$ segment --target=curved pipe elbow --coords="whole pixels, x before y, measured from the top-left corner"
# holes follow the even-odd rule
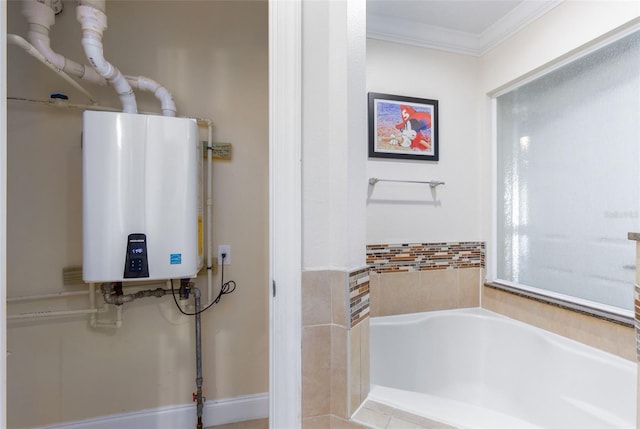
[[[49,34],[50,28],[54,23],[54,13],[52,9],[40,3],[30,0],[26,0],[23,11],[30,25],[30,29],[28,33],[28,40],[52,65],[70,75],[102,86],[106,85],[106,80],[96,73],[91,67],[80,64],[68,59],[62,55],[55,52],[50,46],[50,38]],[[33,2],[37,5],[33,7]]]
[[[90,82],[98,85],[105,86],[108,82],[92,68],[68,59],[52,50],[50,46],[50,41],[48,36],[36,31],[30,31],[28,35],[30,43],[52,64],[59,69],[70,75]]]
[[[164,116],[174,117],[176,114],[176,105],[170,92],[164,87],[152,79],[142,76],[125,76],[128,83],[135,88],[146,91],[153,92],[155,97],[161,102],[161,109]]]
[[[81,24],[83,34],[82,41],[82,45],[86,55],[97,74],[104,78],[114,87],[120,98],[125,113],[138,113],[135,97],[129,84],[117,68],[116,68],[104,58],[103,47],[101,40],[102,34],[107,25],[107,19],[104,12],[105,8],[105,0],[82,0],[80,4],[76,9],[76,18]]]
[[[85,51],[87,57],[97,73],[105,79],[114,87],[120,98],[125,113],[138,113],[137,104],[131,87],[120,71],[105,59],[103,53],[102,44],[100,40],[96,38],[94,33],[85,31],[85,34],[82,40],[82,45]]]
[[[54,52],[50,47],[50,41],[48,35],[43,34],[43,33],[32,28],[28,33],[28,40],[48,61],[61,70],[64,70],[65,58],[61,55]]]
[[[161,100],[162,111],[164,116],[168,116],[173,117],[176,115],[176,106],[172,96],[170,92],[164,87],[160,87],[159,89],[154,92],[156,97]]]

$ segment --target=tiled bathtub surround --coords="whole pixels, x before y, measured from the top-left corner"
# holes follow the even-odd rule
[[[636,232],[628,232],[628,239],[636,242],[636,278],[634,292],[635,334],[636,346],[636,358],[640,363],[640,233]]]
[[[348,413],[351,416],[365,399],[369,392],[369,325],[370,303],[370,276],[368,266],[349,272],[348,282],[350,315],[349,346],[349,384]]]
[[[303,429],[321,429],[362,427],[348,420],[351,415],[368,394],[369,385],[368,306],[368,268],[348,272],[336,270],[304,271],[302,275],[302,405]],[[352,319],[352,314],[349,310],[353,301],[356,319]],[[358,293],[351,297],[350,290]],[[358,322],[352,326],[352,320]]]
[[[483,276],[483,268],[466,268],[462,269],[450,269],[423,271],[395,272],[378,274],[370,273],[370,294],[371,316],[381,316],[458,308],[476,307],[480,305],[480,287]]]
[[[633,328],[551,304],[493,287],[485,284],[482,290],[482,307],[486,309],[555,333],[631,360],[635,360],[634,333]]]
[[[635,328],[636,350],[636,357],[639,362],[640,360],[640,287],[637,283],[635,284],[634,293],[635,323]]]
[[[373,272],[380,273],[410,271],[416,271],[467,268],[484,268],[485,262],[485,242],[451,242],[447,243],[394,244],[377,244],[367,245],[367,264]]]
[[[479,306],[480,298],[480,288],[485,260],[485,242],[451,242],[445,243],[373,244],[367,246],[367,263],[370,269],[370,312],[372,316],[378,316],[447,309]]]
[[[346,291],[347,277],[345,272],[325,270],[321,271],[304,271],[302,277],[302,323],[303,327],[302,340],[302,407],[303,427],[308,427],[320,417],[336,416],[345,418],[347,413],[347,369],[347,335]]]

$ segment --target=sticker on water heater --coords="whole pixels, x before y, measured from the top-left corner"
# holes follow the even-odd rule
[[[182,263],[182,254],[180,253],[176,253],[174,254],[170,254],[170,263],[171,265],[180,264]]]

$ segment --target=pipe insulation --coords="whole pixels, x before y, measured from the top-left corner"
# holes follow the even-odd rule
[[[104,78],[114,87],[120,98],[125,113],[138,113],[136,100],[132,88],[120,71],[105,59],[103,52],[102,35],[107,26],[107,18],[104,12],[104,1],[95,1],[87,2],[86,0],[80,2],[76,9],[76,16],[82,27],[82,45],[89,61],[98,74]]]
[[[91,103],[98,103],[97,99],[74,80],[62,69],[57,66],[31,44],[23,38],[14,34],[7,34],[7,42],[23,49],[29,54],[44,64],[60,76],[76,89],[88,98]]]
[[[22,10],[24,16],[29,24],[28,39],[35,49],[46,58],[48,62],[58,69],[63,71],[68,74],[91,82],[103,86],[107,84],[106,80],[97,73],[92,67],[80,64],[65,57],[53,51],[50,45],[50,29],[55,23],[55,14],[52,7],[36,0],[24,0]]]

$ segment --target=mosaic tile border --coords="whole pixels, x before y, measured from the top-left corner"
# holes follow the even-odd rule
[[[350,327],[352,328],[362,321],[369,317],[370,309],[369,275],[370,271],[369,267],[358,269],[349,273],[348,279],[350,316]]]
[[[636,358],[640,363],[640,285],[636,284],[635,283],[634,294],[635,329],[636,347]]]
[[[380,273],[464,268],[485,268],[485,242],[450,242],[446,243],[393,244],[377,244],[367,245],[367,264],[372,272]]]

